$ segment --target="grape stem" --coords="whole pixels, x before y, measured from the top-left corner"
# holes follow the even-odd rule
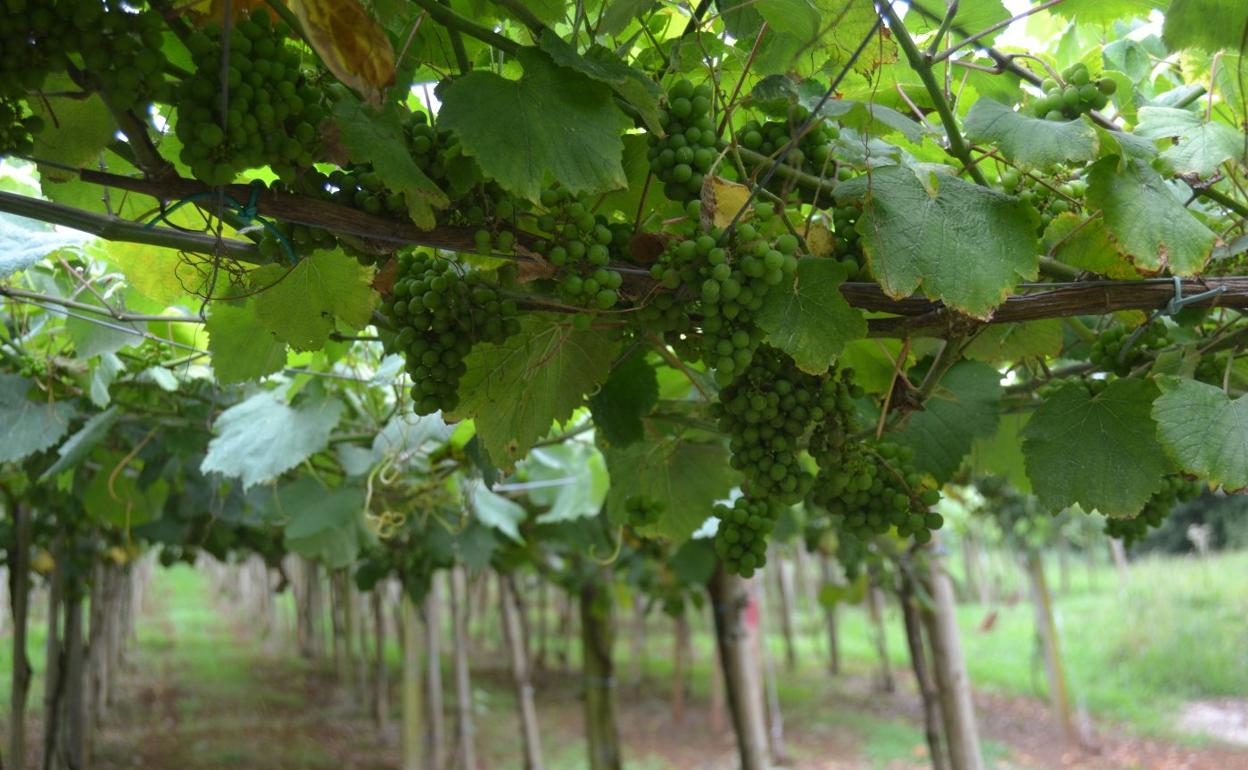
[[[443,5],[437,0],[410,0],[415,4],[425,10],[436,21],[451,30],[456,30],[481,41],[509,55],[515,55],[521,48],[520,44],[501,35],[460,15],[450,8]]]

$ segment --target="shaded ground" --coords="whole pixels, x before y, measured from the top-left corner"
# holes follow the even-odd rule
[[[229,623],[227,609],[214,607],[203,580],[187,570],[154,582],[156,594],[146,611],[135,661],[142,661],[127,674],[117,707],[109,716],[96,748],[94,767],[258,770],[274,768],[396,768],[398,753],[392,736],[384,737],[347,702],[330,674],[302,664],[291,650],[269,650]],[[784,682],[786,744],[796,770],[909,770],[926,766],[916,698],[904,678],[896,695],[875,695],[862,677],[807,677]],[[1157,740],[1124,737],[1123,731],[1104,729],[1094,732],[1095,753],[1068,751],[1043,705],[1026,698],[977,696],[989,767],[1097,770],[1248,770],[1248,751],[1212,746],[1181,746]],[[732,736],[726,729],[714,729],[703,692],[691,699],[683,720],[674,722],[667,699],[668,683],[656,674],[642,688],[620,687],[621,727],[629,770],[729,770],[734,767]],[[540,687],[538,706],[548,770],[571,770],[585,767],[582,719],[576,677],[551,672]],[[504,671],[487,669],[473,672],[481,769],[519,767],[514,706]]]

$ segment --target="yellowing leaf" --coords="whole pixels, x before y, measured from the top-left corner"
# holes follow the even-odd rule
[[[726,228],[736,215],[745,205],[749,197],[750,190],[747,186],[726,180],[718,176],[710,175],[705,178],[702,190],[701,217],[704,222],[709,220],[717,228]]]
[[[292,0],[291,7],[298,18],[311,45],[334,75],[342,82],[355,90],[376,108],[380,109],[384,89],[394,83],[396,75],[394,50],[384,30],[356,0]]]
[[[833,234],[825,222],[821,220],[814,220],[808,226],[803,236],[809,251],[812,256],[823,258],[831,257],[834,251],[835,241]]]

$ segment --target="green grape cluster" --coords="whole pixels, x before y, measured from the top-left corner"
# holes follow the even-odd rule
[[[1071,120],[1094,110],[1105,109],[1116,90],[1116,81],[1105,77],[1094,82],[1086,65],[1080,62],[1070,66],[1061,73],[1062,82],[1052,78],[1045,79],[1041,85],[1044,95],[1032,104],[1032,113],[1037,117],[1053,121]]]
[[[781,511],[781,505],[772,499],[748,497],[743,496],[738,498],[731,507],[718,503],[712,511],[719,520],[719,526],[713,541],[713,546],[725,569],[732,573],[748,578],[766,564],[767,537],[773,529]]]
[[[667,95],[666,108],[660,114],[661,124],[665,132],[663,136],[650,134],[648,156],[652,172],[662,182],[665,195],[673,201],[686,201],[699,198],[705,175],[713,167],[721,143],[711,112],[713,93],[711,86],[704,84],[695,87],[691,81],[683,79],[673,84]]]
[[[1039,230],[1041,234],[1058,215],[1074,210],[1087,192],[1087,183],[1080,175],[1073,175],[1052,187],[1036,182],[1030,177],[1025,178],[1017,168],[1008,168],[999,174],[999,182],[1006,193],[1018,196],[1020,200],[1030,204],[1039,212],[1041,219]]]
[[[918,544],[931,541],[931,532],[943,526],[943,516],[928,509],[940,500],[939,491],[926,483],[923,477],[913,466],[913,449],[886,442],[879,442],[869,445],[864,442],[846,444],[835,464],[822,460],[812,495],[814,502],[839,519],[839,531],[861,539],[886,533],[892,526],[902,537],[912,537]]]
[[[180,158],[198,179],[212,185],[230,184],[242,169],[269,165],[283,181],[293,181],[298,169],[310,167],[319,146],[318,127],[324,116],[323,91],[302,76],[300,51],[285,43],[290,30],[283,21],[272,22],[266,12],[255,12],[238,20],[229,32],[228,47],[221,26],[212,23],[193,35],[186,44],[199,65],[194,75],[184,80],[175,94],[179,115],[175,130],[183,145]],[[222,61],[226,64],[226,89],[222,90]]]
[[[634,529],[652,526],[658,523],[665,511],[665,505],[659,500],[643,495],[634,495],[628,497],[625,502],[625,509],[628,525]]]
[[[1098,333],[1089,353],[1089,361],[1099,369],[1122,376],[1128,376],[1132,369],[1146,362],[1150,353],[1165,347],[1170,343],[1168,327],[1163,322],[1154,322],[1147,325],[1139,335],[1132,339],[1135,331],[1121,324],[1116,324]],[[1131,345],[1127,347],[1129,340]]]
[[[397,333],[387,347],[406,356],[408,374],[414,379],[411,392],[416,413],[421,414],[453,410],[458,404],[458,383],[466,369],[464,360],[477,342],[501,343],[519,331],[518,309],[515,301],[504,296],[500,286],[488,272],[468,270],[464,265],[423,250],[400,255],[392,298],[383,305],[383,312]],[[499,276],[505,284],[510,276]]]
[[[833,142],[841,135],[838,126],[824,121],[814,125],[798,139],[797,145],[786,154],[784,163],[816,177],[825,178],[834,175],[836,170],[833,160]],[[742,147],[769,156],[777,155],[792,139],[809,114],[804,111],[799,111],[787,120],[772,120],[761,124],[755,120],[747,121],[737,132],[737,138]],[[777,178],[776,183],[784,181]]]
[[[74,18],[82,11],[84,28],[89,28],[96,0],[7,0],[0,4],[0,100],[16,100],[44,87],[48,75],[64,69],[66,52],[77,49],[77,36],[80,29]]]
[[[551,235],[535,243],[535,250],[545,255],[546,260],[555,269],[559,296],[566,302],[576,306],[608,310],[617,304],[623,277],[618,271],[610,269],[613,249],[621,246],[621,230],[610,227],[605,217],[595,214],[584,201],[559,188],[552,188],[541,192],[540,201],[545,212],[537,218],[538,228]]]
[[[1163,489],[1153,495],[1137,515],[1130,518],[1106,517],[1104,531],[1111,538],[1121,539],[1125,547],[1129,548],[1144,538],[1150,529],[1159,528],[1178,504],[1194,499],[1204,491],[1204,485],[1200,482],[1187,479],[1180,475],[1176,474],[1165,477]]]
[[[137,109],[141,111],[153,101],[167,101],[171,92],[164,75],[168,62],[161,50],[164,21],[155,11],[131,12],[118,3],[110,3],[106,6],[96,0],[79,0],[80,14],[86,12],[92,16],[88,26],[80,31],[76,44],[86,69],[97,82],[113,108],[125,110]]]
[[[1209,353],[1199,360],[1194,373],[1194,380],[1222,387],[1225,379],[1227,360],[1225,356],[1218,356]]]
[[[722,430],[730,436],[731,463],[745,475],[750,495],[772,498],[785,503],[795,503],[807,494],[813,482],[813,476],[801,466],[798,443],[811,425],[821,421],[838,406],[839,391],[835,381],[801,372],[786,353],[763,345],[753,357],[751,364],[728,386],[722,390],[712,412]]]
[[[845,266],[848,280],[872,280],[866,257],[862,247],[861,237],[856,228],[857,223],[862,213],[861,203],[849,202],[831,208],[831,219],[834,236],[832,256]]]

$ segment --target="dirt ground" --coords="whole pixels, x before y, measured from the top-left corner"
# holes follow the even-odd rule
[[[126,673],[117,703],[107,717],[93,751],[93,767],[108,770],[139,768],[266,770],[332,768],[343,770],[398,768],[397,740],[393,726],[383,734],[346,696],[331,671],[301,663],[293,653],[248,639],[244,629],[233,627],[222,609],[208,639],[195,642],[165,632],[162,643],[147,643],[134,653],[137,664]],[[799,770],[909,770],[927,767],[925,747],[911,726],[921,725],[918,699],[904,678],[893,695],[874,693],[866,679],[829,678],[826,691],[802,707],[785,713],[786,766]],[[1187,746],[1131,736],[1107,726],[1094,727],[1086,748],[1066,748],[1059,728],[1042,703],[1033,700],[977,694],[981,736],[996,747],[988,766],[1002,770],[1017,768],[1099,770],[1248,770],[1248,750],[1213,745]],[[620,687],[620,719],[626,766],[646,770],[730,770],[735,767],[732,736],[726,726],[713,726],[706,701],[691,699],[681,720],[673,720],[665,681],[648,681],[642,688]],[[547,673],[538,689],[538,706],[548,770],[584,767],[583,726],[575,676]],[[481,769],[520,767],[514,713],[504,671],[484,669],[473,672]],[[899,729],[905,757],[874,757],[864,731]],[[145,623],[168,626],[167,606],[157,595],[146,610]],[[188,664],[185,645],[207,643],[211,652],[208,666]],[[38,724],[30,724],[32,741],[37,742]]]

